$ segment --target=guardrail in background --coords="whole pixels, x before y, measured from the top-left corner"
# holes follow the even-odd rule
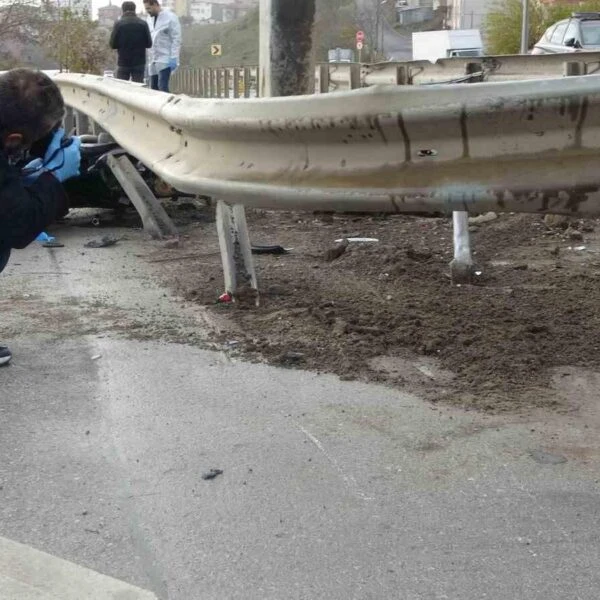
[[[547,79],[570,75],[600,74],[600,51],[546,55],[513,55],[440,59],[435,64],[428,61],[392,62],[373,64],[345,63],[325,63],[317,65],[315,73],[315,93],[325,93],[333,91],[345,91],[379,84],[402,85],[423,85],[443,83],[470,83],[483,81],[496,82],[532,79]],[[208,68],[181,68],[173,75],[173,91],[199,97],[216,98],[256,97],[256,80],[257,66],[242,69],[230,67]]]
[[[276,209],[397,212],[470,211],[501,211],[600,214],[600,172],[596,163],[600,147],[600,77],[577,77],[539,81],[533,87],[527,82],[427,87],[375,87],[344,93],[278,98],[236,100],[208,100],[166,94],[94,76],[64,74],[56,77],[68,105],[97,121],[116,141],[172,186],[183,192],[204,194],[237,204]]]
[[[257,75],[258,67],[217,67],[195,68],[180,68],[173,75],[171,79],[171,88],[174,93],[184,93],[195,97],[216,98],[248,98],[257,96]]]

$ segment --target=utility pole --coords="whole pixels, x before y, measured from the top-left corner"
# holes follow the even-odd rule
[[[376,52],[379,52],[380,27],[381,7],[380,0],[375,0],[376,4],[376,16],[375,31],[375,35],[374,48]]]
[[[529,45],[529,14],[528,16],[529,9],[528,0],[522,0],[522,22],[521,39],[521,43],[520,54],[527,54]]]
[[[316,0],[260,0],[259,94],[261,97],[309,94],[314,92],[314,75],[313,32]]]

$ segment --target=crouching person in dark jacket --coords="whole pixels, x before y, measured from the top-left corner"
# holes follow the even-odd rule
[[[0,76],[0,272],[6,266],[12,249],[20,249],[26,247],[51,223],[68,212],[67,198],[61,182],[79,175],[80,157],[80,139],[66,137],[61,125],[64,114],[64,101],[56,84],[46,74],[26,69],[15,69]],[[12,357],[8,348],[0,345],[0,365],[8,363]]]

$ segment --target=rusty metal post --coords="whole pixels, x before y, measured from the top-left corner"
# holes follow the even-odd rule
[[[202,87],[203,91],[202,96],[206,98],[210,97],[210,76],[208,68],[202,68]]]
[[[201,74],[199,69],[195,68],[193,71],[193,79],[194,83],[193,87],[194,89],[194,95],[200,97],[203,95],[203,91]]]
[[[260,12],[259,93],[260,97],[300,95],[314,92],[314,73],[313,34],[316,0],[260,0]]]
[[[241,78],[240,74],[241,72],[239,68],[234,68],[233,71],[233,98],[237,98],[236,99],[240,97],[240,88]]]
[[[357,63],[353,63],[349,65],[348,85],[351,90],[356,89],[361,87],[361,65]]]
[[[215,79],[214,75],[215,71],[213,68],[209,68],[208,70],[209,88],[209,92],[208,97],[210,98],[214,98],[215,96],[216,89],[215,88]]]
[[[244,98],[250,98],[251,78],[251,68],[243,68],[243,87],[244,93],[243,91]]]
[[[231,97],[230,92],[230,85],[231,79],[230,70],[231,69],[227,68],[224,70],[223,77],[223,93],[224,91],[223,97],[225,98],[229,98]]]
[[[563,63],[563,76],[581,76],[587,74],[587,66],[585,62],[581,61],[571,61]]]
[[[317,68],[317,76],[318,80],[315,91],[320,94],[329,92],[330,85],[329,70],[329,64],[320,64]]]
[[[219,67],[218,66],[215,70],[216,82],[216,97],[218,98],[222,98],[223,96],[223,87],[222,83],[223,79],[223,69]]]

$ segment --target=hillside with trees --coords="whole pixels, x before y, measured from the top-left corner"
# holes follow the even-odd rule
[[[230,23],[207,25],[183,25],[183,41],[182,64],[192,66],[214,66],[253,65],[258,64],[259,32],[258,9],[255,9],[243,18]],[[353,48],[355,35],[358,26],[354,0],[318,0],[315,33],[315,52],[317,61],[327,61],[327,50],[338,47]],[[211,57],[210,46],[215,43],[222,45],[223,53],[222,57]]]

